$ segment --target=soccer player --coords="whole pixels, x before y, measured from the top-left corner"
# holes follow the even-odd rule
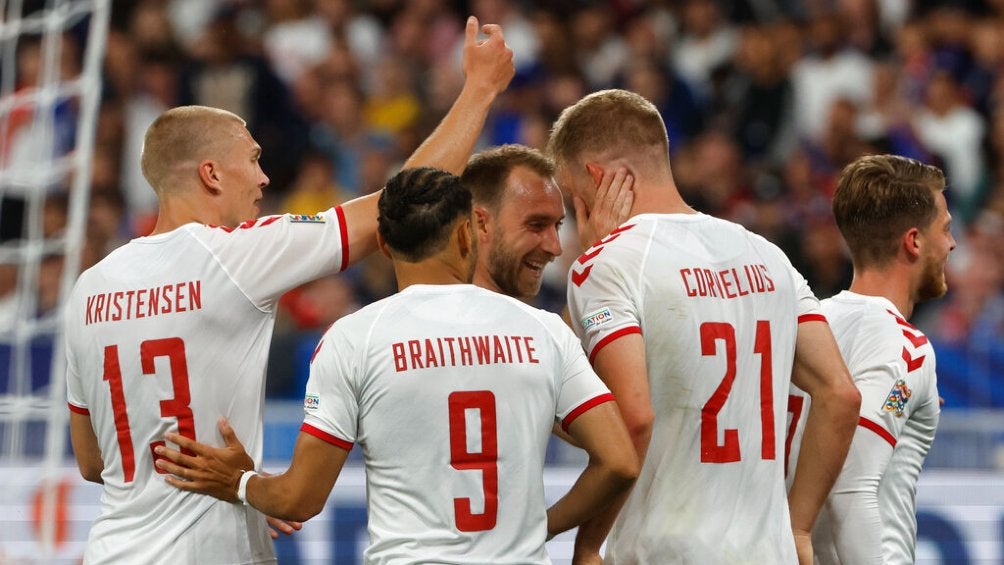
[[[337,321],[324,335],[315,353],[305,396],[305,417],[289,469],[283,474],[263,478],[248,470],[249,459],[231,432],[221,423],[227,448],[207,447],[173,433],[167,437],[192,454],[162,448],[158,466],[180,477],[166,480],[181,489],[207,493],[229,501],[243,500],[269,515],[306,520],[322,509],[348,454],[357,442],[363,450],[367,481],[369,547],[364,554],[366,563],[549,563],[544,546],[547,537],[565,531],[598,512],[632,484],[639,464],[609,391],[591,369],[573,333],[557,315],[529,307],[516,299],[472,285],[477,249],[472,220],[471,195],[456,176],[433,168],[405,170],[389,181],[380,199],[379,242],[394,264],[400,292]],[[545,449],[555,419],[589,452],[589,463],[569,492],[550,508],[545,508],[542,478]]]
[[[475,154],[469,161],[462,175],[462,183],[472,192],[480,252],[474,278],[474,284],[526,301],[531,300],[540,292],[544,267],[562,253],[559,228],[565,216],[564,201],[560,190],[553,179],[554,165],[547,157],[533,148],[512,144],[489,149]],[[600,206],[595,213],[587,214],[581,204],[576,204],[576,225],[585,248],[613,229],[625,218],[633,200],[630,176],[623,170],[616,170],[602,179]]]
[[[818,563],[891,564],[914,563],[917,531],[915,493],[923,461],[933,442],[940,411],[936,381],[934,352],[924,333],[907,323],[917,303],[942,296],[946,291],[945,264],[955,242],[950,230],[951,220],[944,195],[945,177],[938,168],[894,155],[862,156],[843,170],[831,205],[837,224],[851,252],[854,274],[850,288],[822,302],[822,309],[831,326],[843,357],[862,396],[859,424],[842,471],[812,533]],[[794,386],[790,400],[794,429],[801,433],[801,420],[817,406]],[[797,435],[792,442],[792,454],[803,442]],[[802,472],[790,461],[789,476]]]
[[[278,298],[286,291],[312,279],[339,271],[376,249],[377,194],[364,197],[313,216],[280,215],[254,220],[267,178],[258,164],[260,148],[236,115],[207,107],[182,107],[165,112],[147,131],[141,166],[161,202],[154,234],[133,240],[81,275],[66,312],[67,378],[71,439],[79,468],[85,479],[104,484],[101,515],[92,526],[84,560],[89,563],[256,563],[276,561],[264,518],[259,512],[170,488],[156,472],[153,449],[165,443],[165,431],[176,427],[187,439],[215,440],[217,418],[225,415],[252,453],[255,467],[261,464],[265,367]],[[459,172],[467,161],[495,96],[505,88],[515,71],[499,27],[484,26],[488,39],[477,42],[478,21],[472,17],[467,23],[464,57],[465,84],[447,117],[405,165],[432,165]]]
[[[666,128],[656,108],[641,96],[620,89],[592,93],[564,110],[552,128],[548,149],[557,166],[556,180],[593,208],[597,180],[613,168],[624,167],[634,177],[632,217],[578,258],[569,273],[569,303],[573,324],[596,371],[613,392],[643,464],[641,474],[613,528],[607,547],[608,563],[781,563],[812,562],[810,531],[820,507],[841,466],[854,429],[859,398],[809,286],[777,247],[738,225],[693,211],[682,199],[671,176]],[[806,429],[813,447],[805,478],[792,489],[790,515],[783,478],[786,395],[793,370],[796,380],[821,406]],[[574,555],[578,563],[600,563],[599,549],[616,516],[618,505],[579,528]]]

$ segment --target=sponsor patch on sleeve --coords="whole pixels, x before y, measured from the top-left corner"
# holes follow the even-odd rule
[[[604,308],[589,314],[582,318],[580,322],[583,330],[588,330],[611,321],[613,320],[612,312],[606,306]]]
[[[894,413],[898,417],[902,417],[904,410],[909,399],[912,395],[912,391],[908,387],[903,379],[898,379],[894,385],[884,404],[884,410]]]
[[[321,215],[289,215],[290,222],[299,223],[325,223],[325,218]]]
[[[314,411],[319,409],[320,399],[320,395],[313,393],[307,393],[305,397],[304,404],[304,409],[307,411]]]

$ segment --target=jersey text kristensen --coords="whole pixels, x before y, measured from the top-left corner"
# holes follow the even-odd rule
[[[530,363],[535,364],[539,363],[533,343],[533,338],[529,336],[514,336],[481,335],[414,339],[391,344],[396,372],[418,369],[446,366],[463,366],[497,364]]]
[[[87,297],[86,302],[85,325],[102,322],[111,322],[149,317],[178,312],[184,312],[202,309],[201,280],[184,281],[153,288],[133,289],[95,294]]]

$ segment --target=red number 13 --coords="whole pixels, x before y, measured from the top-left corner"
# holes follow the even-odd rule
[[[159,401],[161,417],[175,417],[178,422],[178,433],[191,439],[196,440],[193,414],[190,405],[190,393],[184,342],[180,337],[143,341],[140,346],[140,357],[143,375],[152,375],[156,372],[154,360],[158,357],[168,357],[174,398]],[[135,457],[123,385],[117,345],[105,346],[103,380],[108,381],[125,482],[133,482],[135,473]],[[154,447],[162,445],[164,441],[157,441],[150,444],[151,455]],[[189,455],[195,455],[187,450],[181,450]]]

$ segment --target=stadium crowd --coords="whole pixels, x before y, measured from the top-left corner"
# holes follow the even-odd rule
[[[502,26],[515,58],[517,77],[496,104],[479,146],[519,143],[542,149],[558,112],[590,91],[617,86],[640,93],[659,107],[668,128],[675,178],[685,199],[696,209],[740,223],[780,245],[821,299],[849,286],[852,267],[830,211],[830,198],[842,166],[863,154],[889,151],[943,167],[958,247],[948,263],[949,293],[946,299],[919,309],[913,321],[933,340],[939,357],[939,388],[948,408],[1004,405],[1004,151],[1004,2],[879,0],[793,1],[634,0],[525,2],[514,0],[370,0],[115,0],[97,131],[84,269],[132,237],[148,234],[156,216],[156,198],[139,169],[143,135],[153,119],[172,106],[194,104],[220,107],[241,115],[263,148],[262,167],[271,179],[262,211],[310,214],[381,187],[442,117],[462,84],[459,61],[465,13]],[[293,398],[302,394],[309,357],[320,333],[338,317],[396,290],[389,260],[373,256],[348,273],[307,284],[284,297],[270,363],[269,394]],[[555,312],[564,307],[566,267],[580,252],[569,213],[563,256],[551,266],[537,305]],[[58,288],[59,259],[43,264],[39,308],[55,303]],[[66,201],[58,192],[46,202],[45,229],[54,234],[65,224]],[[29,88],[39,45],[19,49],[18,88]],[[70,33],[63,44],[65,66],[73,67],[74,40]],[[12,283],[10,267],[0,273],[0,298]]]

